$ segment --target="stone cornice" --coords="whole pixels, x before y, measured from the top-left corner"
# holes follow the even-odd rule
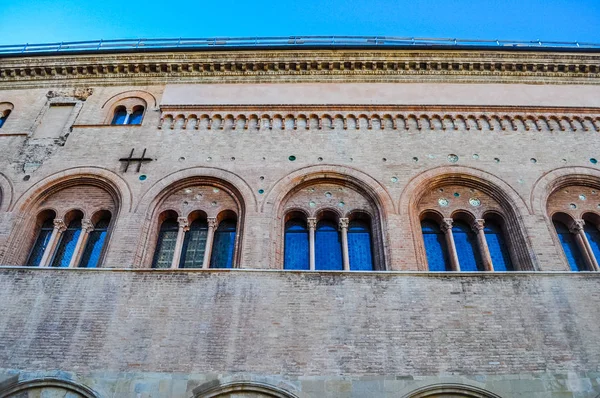
[[[346,81],[379,82],[404,81],[513,83],[600,84],[600,54],[583,53],[513,52],[450,50],[349,50],[317,50],[311,51],[285,50],[144,53],[72,55],[53,56],[0,58],[0,88],[39,87],[63,85],[84,85],[157,84],[195,82],[308,82]]]

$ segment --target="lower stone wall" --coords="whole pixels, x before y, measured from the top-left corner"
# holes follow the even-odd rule
[[[265,271],[195,271],[49,269],[4,267],[0,269],[0,339],[0,375],[20,374],[21,380],[48,377],[71,380],[89,387],[100,397],[192,397],[196,388],[208,382],[257,381],[281,387],[299,397],[404,397],[421,387],[443,383],[472,385],[503,397],[595,398],[600,392],[600,274],[534,273],[488,274],[345,273]]]

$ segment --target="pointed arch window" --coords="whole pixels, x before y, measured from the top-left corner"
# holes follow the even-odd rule
[[[236,234],[236,220],[227,219],[220,222],[215,233],[211,258],[210,268],[233,268],[233,263]]]
[[[567,260],[572,271],[586,271],[587,269],[583,256],[577,244],[575,236],[562,221],[554,219],[553,222],[555,229]]]
[[[66,230],[62,234],[51,265],[53,267],[69,267],[72,258],[75,253],[75,251],[79,237],[82,231],[82,215],[76,215],[69,223]]]
[[[2,128],[11,112],[11,110],[9,109],[2,112],[0,112],[0,128]]]
[[[159,230],[157,243],[152,268],[171,268],[176,245],[177,237],[179,228],[179,224],[176,218],[168,218],[162,222]]]
[[[316,269],[319,270],[343,270],[342,253],[342,244],[340,235],[338,231],[336,223],[330,220],[326,219],[324,220],[320,220],[317,224],[315,236],[315,247]]]
[[[351,270],[364,271],[369,271],[373,270],[372,239],[371,228],[369,220],[365,217],[364,219],[356,219],[350,220],[348,228],[348,241],[349,265]]]
[[[204,218],[200,218],[191,223],[189,230],[186,233],[183,245],[181,261],[179,267],[182,268],[202,268],[206,249],[208,230],[208,221]]]
[[[435,272],[452,271],[452,267],[449,258],[448,248],[445,236],[440,227],[439,223],[429,219],[425,219],[421,222],[421,226],[429,270]]]
[[[499,224],[492,220],[485,220],[484,232],[489,252],[492,262],[494,271],[515,271],[512,263],[503,231]]]
[[[35,242],[33,246],[26,264],[28,266],[39,266],[50,241],[51,236],[54,229],[54,214],[50,215],[48,214],[45,219],[42,223],[40,228]]]
[[[309,270],[309,233],[306,220],[305,220],[298,217],[288,220],[285,225],[284,240],[284,269],[297,270]]]
[[[106,239],[111,218],[109,214],[103,216],[100,220],[95,223],[92,231],[88,233],[87,241],[85,247],[79,266],[85,268],[96,268],[98,267],[103,250]]]
[[[477,239],[475,234],[472,229],[464,221],[455,221],[452,228],[452,233],[453,235],[461,271],[485,271],[477,244]]]

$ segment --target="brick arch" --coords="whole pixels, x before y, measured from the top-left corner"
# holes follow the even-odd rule
[[[500,178],[478,169],[461,166],[444,166],[428,170],[411,179],[401,194],[399,204],[399,212],[404,218],[409,220],[411,227],[415,252],[419,269],[426,270],[427,263],[420,223],[419,203],[422,197],[433,188],[449,185],[459,185],[479,190],[491,198],[500,205],[506,218],[505,221],[508,229],[513,232],[508,235],[515,262],[521,270],[535,270],[537,262],[531,243],[522,220],[522,215],[531,214],[525,202],[516,191]]]
[[[166,202],[170,197],[183,189],[201,186],[210,186],[223,190],[223,194],[234,202],[229,207],[216,209],[218,213],[225,211],[233,211],[237,217],[237,234],[235,246],[235,258],[234,263],[238,265],[242,264],[243,242],[245,219],[248,212],[253,213],[257,210],[255,197],[250,188],[240,177],[230,172],[220,169],[199,167],[178,171],[156,182],[144,195],[136,208],[135,212],[145,214],[140,244],[137,249],[135,267],[144,267],[150,263],[155,249],[156,241],[155,237],[158,232],[159,226],[156,221],[159,213],[163,210],[160,205]],[[207,209],[192,209],[207,211]],[[182,212],[181,216],[187,216]]]
[[[395,210],[391,197],[386,189],[380,183],[370,176],[355,169],[343,166],[329,165],[320,165],[299,169],[276,182],[273,188],[269,191],[261,209],[264,214],[274,214],[270,229],[271,243],[270,251],[271,267],[278,268],[283,264],[283,220],[285,211],[284,206],[287,200],[304,187],[320,183],[331,183],[347,187],[359,194],[371,203],[372,211],[377,212],[373,215],[373,237],[375,242],[374,261],[379,269],[388,269],[391,262],[389,251],[388,237],[386,228],[389,215],[394,214]],[[341,215],[345,212],[337,212]]]
[[[69,206],[65,205],[62,212],[54,208],[50,202],[49,206],[43,202],[64,191],[79,186],[89,186],[109,197],[112,217],[111,221],[112,229],[119,219],[119,215],[122,210],[127,211],[131,209],[132,194],[126,182],[116,174],[101,168],[88,167],[69,169],[49,176],[35,184],[20,196],[9,210],[19,215],[9,238],[8,248],[2,260],[3,264],[20,264],[24,263],[35,238],[35,228],[37,216],[44,208],[52,208],[60,217],[71,210],[80,208],[81,203],[73,203]],[[104,252],[109,252],[111,244],[111,239],[107,238]],[[106,206],[100,204],[91,206],[96,210],[105,210]],[[86,214],[88,218],[93,214]]]
[[[259,379],[254,375],[251,380],[220,381],[218,380],[208,382],[197,387],[193,391],[193,398],[232,398],[249,396],[259,398],[259,397],[270,398],[298,398],[292,391],[292,386],[285,385],[286,388],[282,388],[282,382],[277,386],[272,385]]]
[[[64,391],[82,398],[99,398],[98,394],[90,388],[82,384],[69,380],[65,380],[52,377],[47,377],[22,381],[12,384],[8,384],[5,389],[0,389],[0,398],[23,397],[27,397],[28,391],[42,391],[45,389],[55,389]]]
[[[499,396],[489,391],[469,385],[444,383],[445,384],[438,384],[424,387],[413,391],[403,396],[403,398],[450,398],[448,397],[457,398],[502,398]]]
[[[1,172],[0,175],[0,212],[5,212],[9,211],[13,198],[13,194],[14,190],[13,186],[9,179],[5,177]]]

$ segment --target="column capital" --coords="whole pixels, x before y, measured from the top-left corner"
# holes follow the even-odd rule
[[[313,217],[309,217],[311,218],[307,218],[307,227],[310,229],[315,229],[317,224],[317,219]]]
[[[213,229],[216,228],[217,224],[217,218],[215,217],[211,217],[207,218],[208,227]]]
[[[88,233],[93,231],[94,230],[94,226],[90,219],[85,219],[83,220],[82,221],[82,232],[84,233]]]
[[[189,229],[189,223],[187,217],[178,217],[179,228],[180,228],[185,232],[187,232]]]
[[[339,221],[339,228],[342,229],[347,229],[349,225],[349,219],[347,218],[340,218]]]
[[[63,232],[67,229],[67,225],[65,223],[63,219],[56,219],[53,221],[54,227],[54,228],[58,230],[58,232]]]
[[[453,219],[451,218],[444,218],[441,223],[440,227],[443,232],[451,231],[453,224]]]
[[[484,229],[485,221],[484,219],[476,219],[472,224],[472,230],[476,233],[483,230]]]
[[[576,234],[584,230],[585,222],[585,221],[581,219],[576,219],[578,220],[574,220],[569,226],[569,231],[574,234]]]

